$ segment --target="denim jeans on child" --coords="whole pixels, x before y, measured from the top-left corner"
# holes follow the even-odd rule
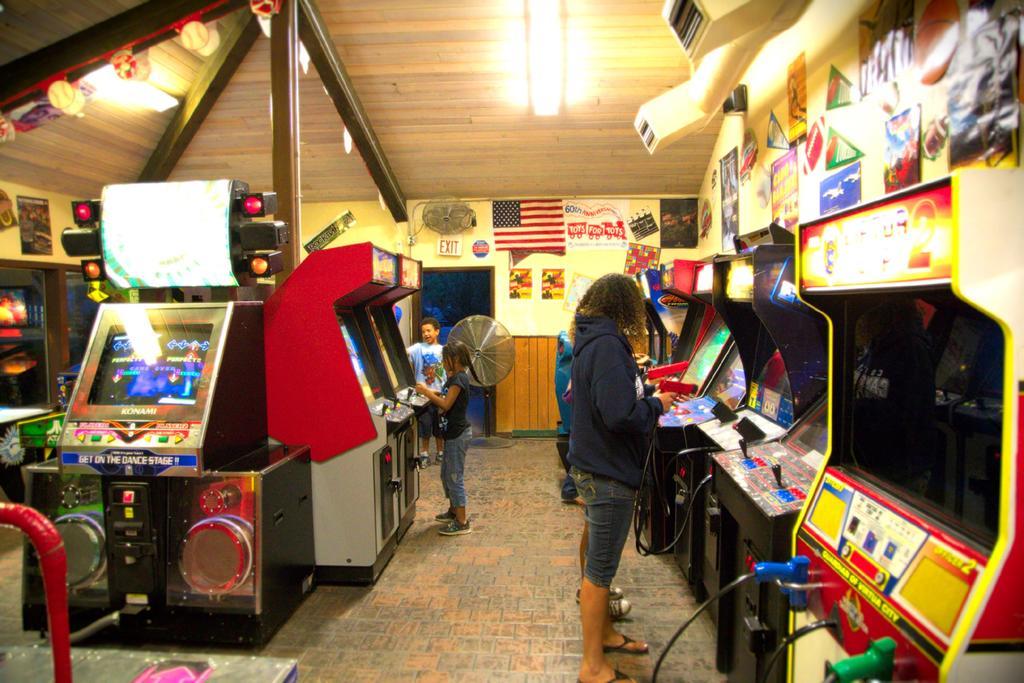
[[[457,437],[444,440],[444,456],[441,466],[440,474],[445,494],[453,508],[465,507],[467,502],[467,496],[464,484],[464,469],[466,452],[472,438],[472,429],[467,427],[465,431]]]
[[[584,576],[596,586],[608,588],[616,574],[624,546],[629,534],[633,513],[633,507],[636,490],[619,481],[583,471],[574,466],[570,470],[579,496],[585,503],[585,516],[589,529],[589,535]]]

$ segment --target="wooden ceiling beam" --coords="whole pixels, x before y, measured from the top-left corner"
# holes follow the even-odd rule
[[[260,33],[258,21],[250,12],[239,12],[237,16],[232,18],[229,25],[221,27],[221,43],[218,49],[204,64],[138,177],[139,182],[165,181],[214,106],[219,97],[252,47]]]
[[[298,0],[300,12],[299,34],[312,62],[316,68],[330,97],[336,108],[393,218],[397,222],[404,222],[408,220],[405,197],[342,62],[326,25],[314,0]]]
[[[151,0],[64,39],[0,66],[0,107],[7,110],[25,102],[36,95],[35,87],[56,74],[66,73],[69,80],[74,81],[96,69],[98,58],[135,42],[137,51],[144,49],[177,35],[172,25],[201,11],[203,21],[211,21],[248,5],[247,0]]]

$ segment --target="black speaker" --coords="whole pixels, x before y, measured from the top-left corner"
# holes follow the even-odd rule
[[[740,84],[732,91],[723,104],[723,110],[724,114],[746,112],[748,107],[747,92],[747,88],[745,84]]]
[[[257,222],[245,223],[238,227],[242,251],[272,250],[289,241],[288,224],[282,221],[274,221],[270,222]]]
[[[61,235],[61,243],[68,256],[93,256],[101,254],[102,250],[99,230],[92,228],[65,228]]]

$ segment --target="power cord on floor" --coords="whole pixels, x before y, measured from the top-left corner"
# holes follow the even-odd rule
[[[709,598],[697,608],[693,614],[687,619],[673,635],[659,656],[653,670],[652,683],[657,683],[660,669],[668,653],[675,643],[702,612],[715,602],[748,581],[754,579],[756,575],[752,572],[738,577],[721,589],[713,596]]]
[[[798,629],[784,639],[774,651],[768,660],[760,678],[758,679],[759,683],[766,683],[769,679],[771,670],[783,652],[792,644],[804,636],[814,631],[824,628],[830,628],[836,630],[840,630],[840,625],[838,621],[833,618],[822,619],[806,625]]]

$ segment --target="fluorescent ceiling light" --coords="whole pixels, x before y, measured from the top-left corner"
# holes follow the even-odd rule
[[[351,154],[353,147],[353,141],[352,137],[347,128],[348,127],[343,127],[343,143],[346,154]]]
[[[117,76],[112,65],[108,65],[82,78],[96,89],[95,97],[126,106],[142,107],[161,112],[179,105],[178,100],[149,83],[143,82],[123,80]]]
[[[561,0],[527,0],[528,24],[528,47],[530,95],[535,115],[548,116],[558,114],[563,96],[564,65],[563,48],[563,32],[561,12]]]

